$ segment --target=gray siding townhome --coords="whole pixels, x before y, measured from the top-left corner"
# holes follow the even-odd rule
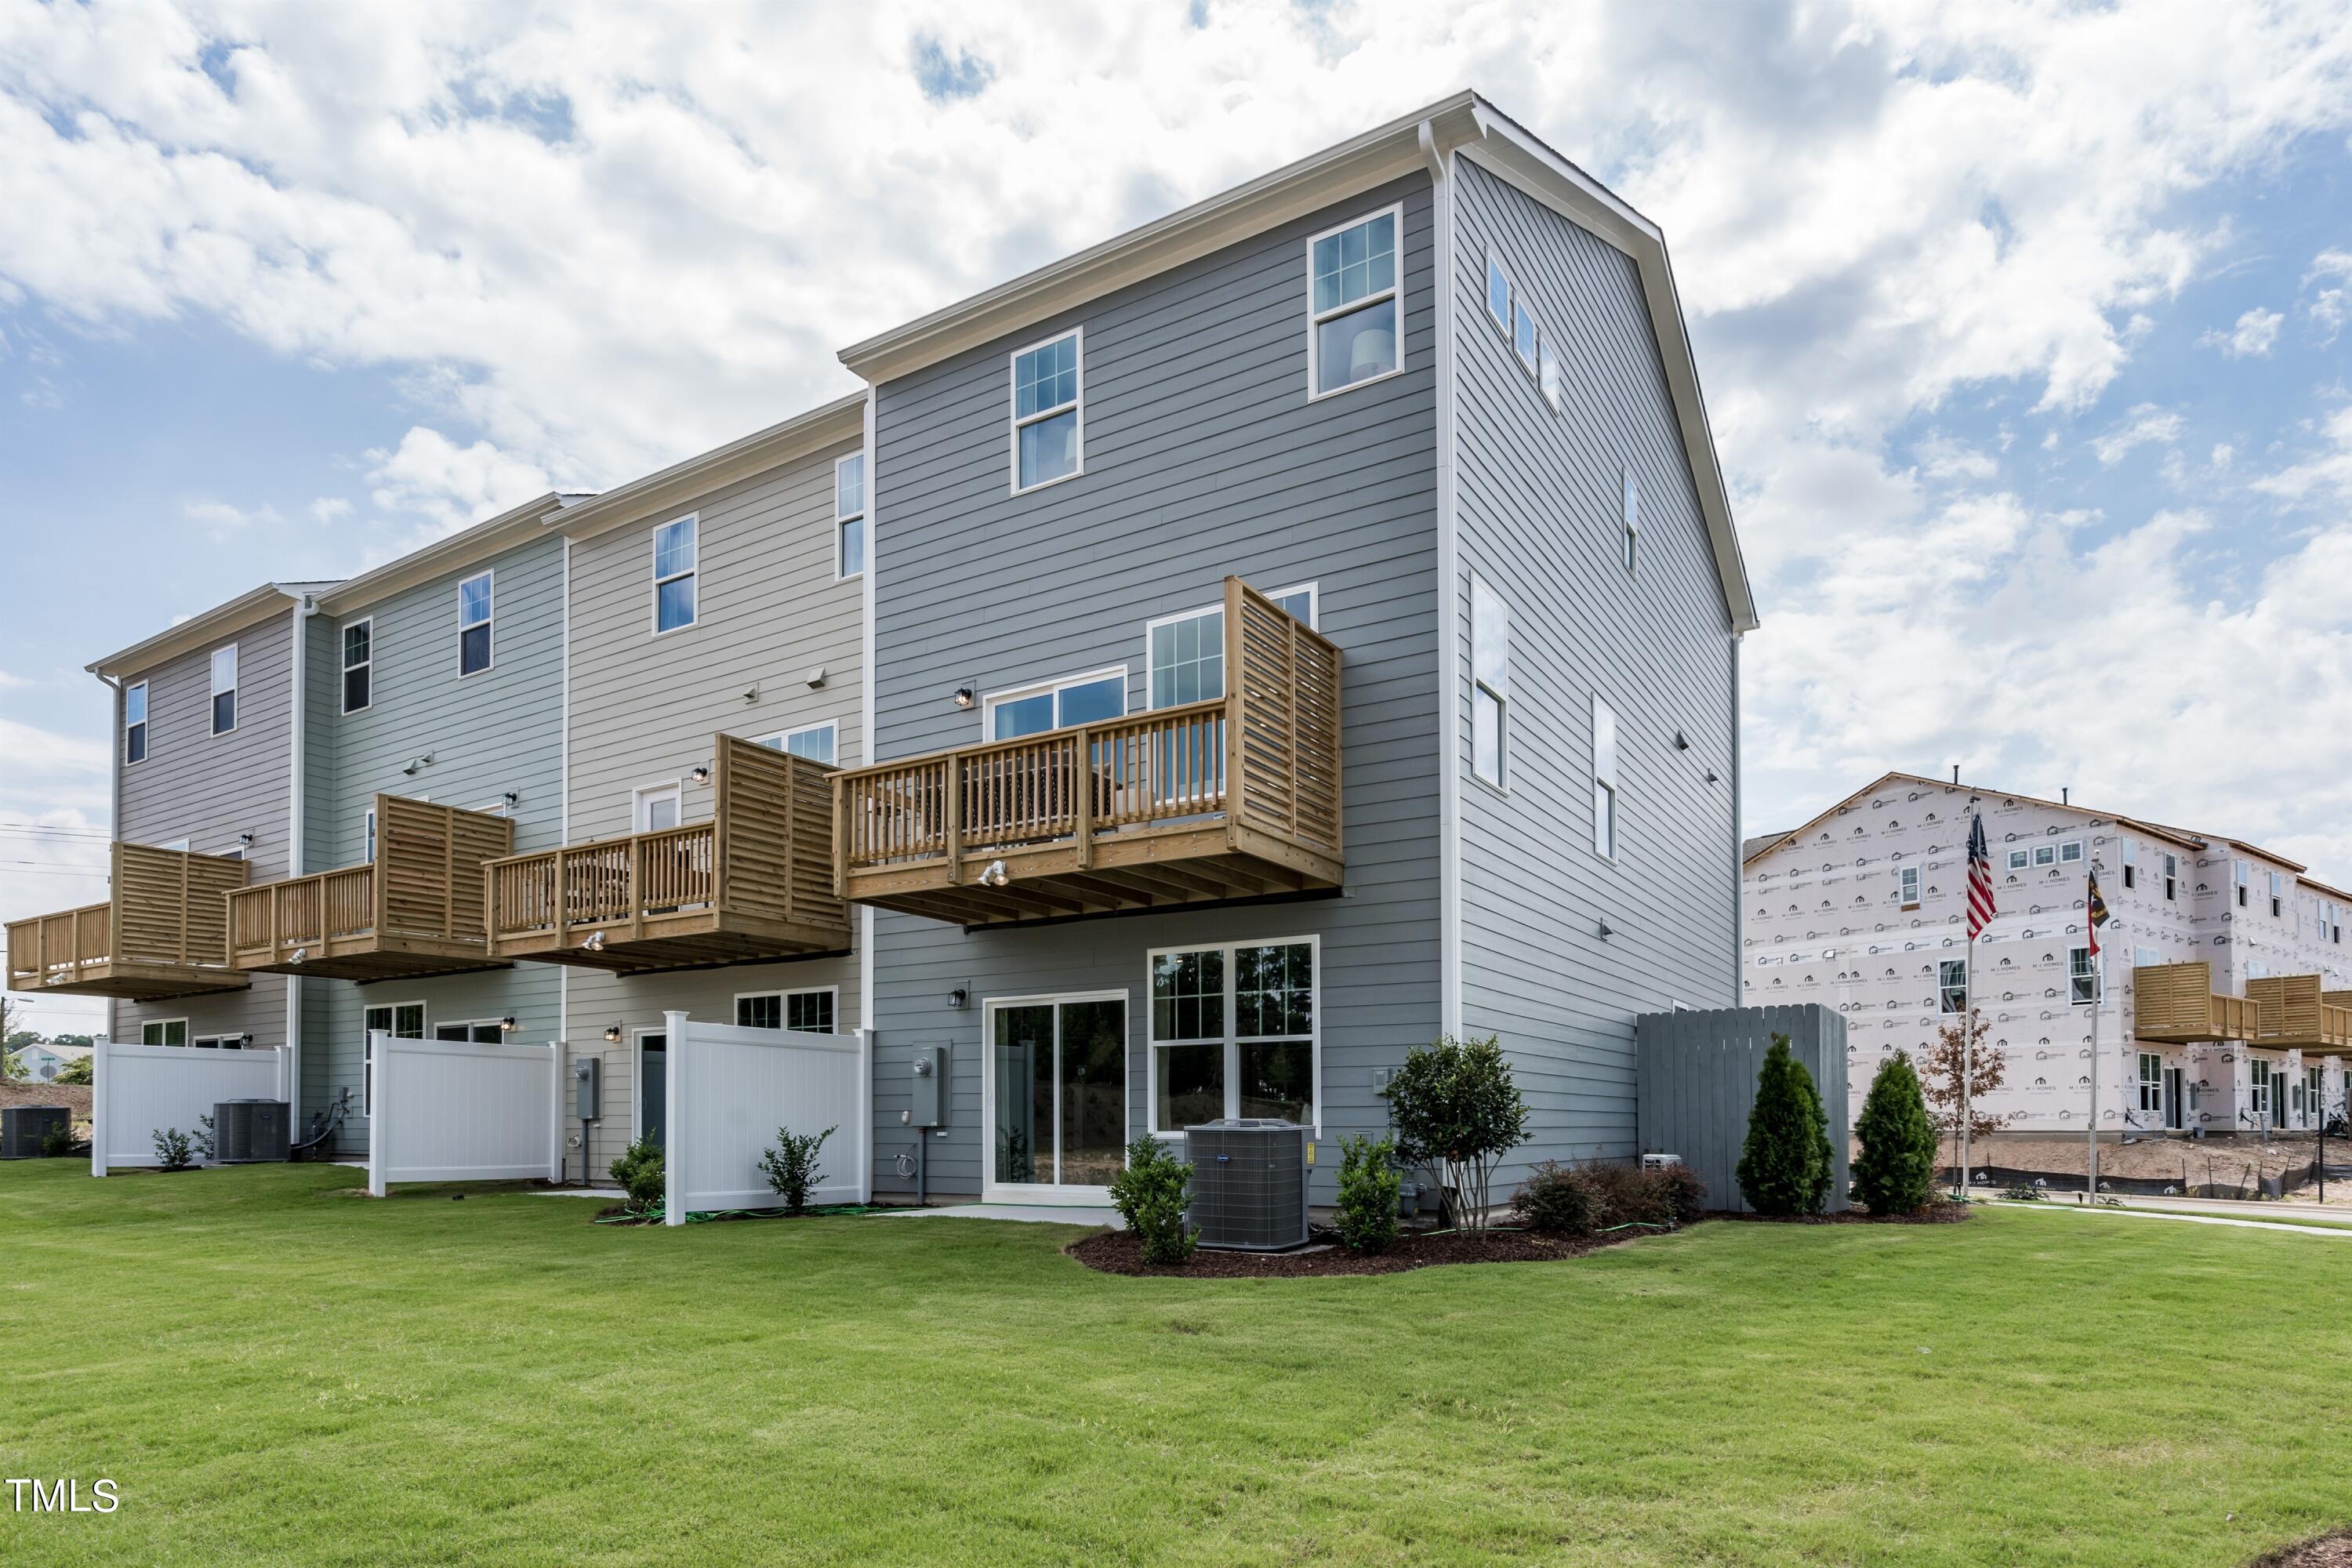
[[[585,1127],[567,1115],[566,1173],[597,1179],[636,1134],[664,1138],[664,1013],[682,1010],[703,1021],[824,1033],[854,1033],[863,1022],[849,910],[833,887],[832,777],[838,763],[864,759],[864,396],[860,395],[817,409],[599,496],[551,519],[548,544],[564,552],[569,634],[562,834],[494,868],[489,897],[494,947],[530,974],[562,978],[571,1055],[599,1060],[603,1116]]]
[[[541,968],[507,965],[489,955],[483,915],[484,862],[499,855],[560,843],[562,830],[562,725],[564,637],[563,547],[546,524],[570,499],[547,494],[319,595],[306,637],[304,858],[293,879],[247,890],[231,900],[233,962],[298,977],[301,988],[302,1101],[312,1110],[350,1096],[339,1148],[364,1152],[370,1107],[367,1031],[424,1038],[547,1041],[560,1037],[560,980]],[[332,911],[353,900],[361,912],[338,925]]]
[[[323,584],[269,584],[89,666],[114,690],[113,781],[115,832],[108,900],[89,908],[10,924],[8,989],[110,997],[108,1033],[116,1039],[199,1047],[278,1047],[289,1039],[289,995],[280,976],[249,976],[226,963],[223,903],[229,889],[287,872],[299,825],[295,765],[297,628]]]
[[[1737,1002],[1737,637],[1756,620],[1657,229],[1473,94],[1463,95],[843,353],[872,389],[871,761],[841,777],[840,886],[868,910],[875,1193],[1098,1202],[1129,1138],[1226,1115],[1292,1117],[1328,1138],[1383,1129],[1383,1081],[1410,1048],[1444,1033],[1500,1036],[1537,1114],[1525,1159],[1632,1154],[1634,1016]],[[946,1058],[944,1123],[928,1132],[910,1121],[916,1061]]]

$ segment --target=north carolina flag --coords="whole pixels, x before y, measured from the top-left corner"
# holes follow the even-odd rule
[[[2100,951],[2098,929],[2107,922],[2110,916],[2097,885],[2095,868],[2088,873],[2086,908],[2089,953],[2095,956]]]

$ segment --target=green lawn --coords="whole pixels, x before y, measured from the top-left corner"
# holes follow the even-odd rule
[[[987,1222],[847,1218],[658,1229],[594,1227],[583,1200],[421,1189],[367,1202],[352,1170],[284,1166],[95,1181],[68,1161],[0,1164],[0,1468],[9,1476],[114,1478],[123,1503],[110,1517],[0,1516],[0,1562],[187,1563],[1322,1563],[2221,1564],[2352,1520],[2352,1253],[2327,1238],[2108,1217],[1981,1213],[1965,1226],[1866,1228],[1708,1225],[1577,1260],[1326,1281],[1199,1283],[1096,1276],[1058,1254],[1071,1230]]]

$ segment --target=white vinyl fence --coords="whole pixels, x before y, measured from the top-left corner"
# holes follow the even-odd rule
[[[153,1143],[154,1132],[170,1128],[194,1135],[218,1101],[238,1099],[292,1100],[290,1053],[277,1049],[250,1050],[134,1045],[100,1038],[94,1043],[91,1173],[103,1178],[110,1168],[160,1165]]]
[[[692,1022],[684,1012],[667,1014],[666,1223],[682,1226],[689,1211],[771,1206],[778,1202],[758,1163],[782,1127],[801,1135],[838,1128],[819,1154],[820,1183],[809,1193],[812,1204],[856,1202],[866,1152],[860,1091],[861,1043],[856,1035],[804,1033]]]
[[[494,1044],[402,1038],[373,1031],[372,1039],[373,1084],[369,1130],[369,1192],[379,1197],[393,1182],[561,1179],[561,1047],[555,1045]]]

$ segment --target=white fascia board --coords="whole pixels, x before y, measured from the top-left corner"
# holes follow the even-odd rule
[[[858,438],[863,426],[866,390],[855,393],[569,507],[543,520],[577,542],[686,508],[687,504],[717,490],[834,445]]]

